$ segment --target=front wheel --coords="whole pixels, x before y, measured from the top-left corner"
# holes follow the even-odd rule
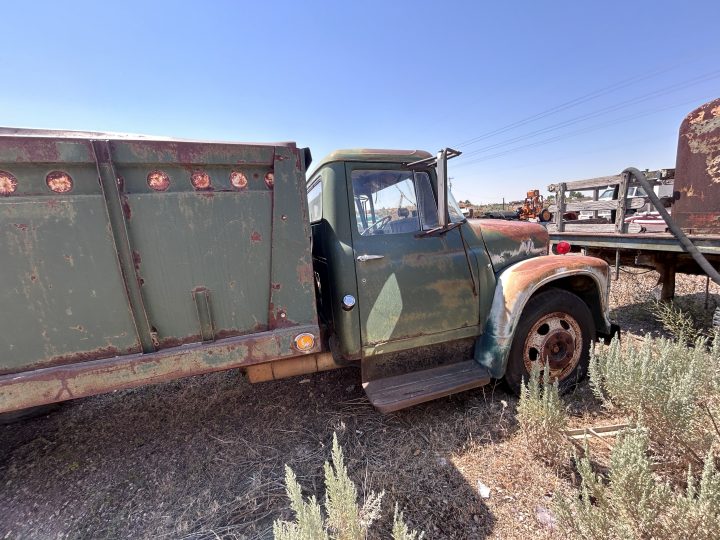
[[[532,297],[526,305],[514,335],[504,379],[509,388],[518,395],[523,382],[528,380],[534,363],[541,362],[541,372],[547,362],[549,368],[551,379],[559,381],[560,392],[565,392],[575,387],[587,373],[590,347],[595,337],[593,317],[587,305],[577,296],[567,291],[559,289],[549,289]]]

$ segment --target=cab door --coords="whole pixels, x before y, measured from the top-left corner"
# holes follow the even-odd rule
[[[379,345],[400,340],[419,338],[418,344],[443,341],[458,335],[457,329],[466,329],[463,335],[476,335],[478,330],[479,302],[473,291],[471,267],[476,267],[472,252],[466,258],[459,227],[440,235],[426,233],[438,225],[437,210],[430,174],[426,172],[413,172],[393,164],[375,164],[348,163],[346,167],[351,207],[355,210],[352,232],[358,290],[358,307],[360,315],[362,343],[366,354],[383,351]]]

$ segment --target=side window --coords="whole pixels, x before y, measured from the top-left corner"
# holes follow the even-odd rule
[[[388,170],[353,170],[352,180],[357,226],[359,233],[364,236],[390,234],[410,233],[437,226],[437,213],[429,176],[424,172],[414,174],[410,171]]]
[[[318,182],[315,186],[310,189],[308,193],[308,201],[309,219],[311,223],[319,222],[322,218],[322,182]]]

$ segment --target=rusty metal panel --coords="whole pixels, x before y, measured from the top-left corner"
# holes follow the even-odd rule
[[[685,119],[680,128],[674,189],[679,195],[679,199],[674,203],[672,215],[678,224],[685,232],[695,234],[720,234],[720,99],[716,99],[691,112]]]
[[[272,240],[270,298],[268,310],[268,324],[271,329],[306,323],[317,323],[315,300],[315,289],[312,257],[309,249],[310,231],[308,216],[306,188],[304,182],[298,182],[298,178],[305,178],[299,154],[288,148],[277,148],[273,161]]]
[[[16,183],[14,192],[0,197],[0,308],[0,373],[9,373],[31,368],[75,362],[138,352],[140,347],[129,308],[108,225],[107,216],[94,164],[91,160],[88,147],[78,143],[74,145],[52,145],[45,141],[0,140],[0,174],[12,175]],[[46,163],[30,163],[31,159],[53,160]]]
[[[289,146],[276,147],[247,145],[134,141],[112,141],[112,155],[117,173],[121,180],[125,215],[135,268],[151,326],[160,349],[203,340],[203,325],[213,327],[213,340],[286,326],[316,322],[312,272],[298,273],[296,267],[310,261],[304,188],[304,175],[297,150]],[[207,320],[201,324],[195,298],[200,289],[207,298]],[[276,250],[280,255],[277,263],[282,269],[292,268],[294,273],[278,276],[271,257]],[[273,297],[285,288],[282,307],[272,308]],[[284,161],[290,164],[290,170],[283,170]]]
[[[215,371],[233,368],[243,368],[285,358],[295,358],[302,366],[305,356],[298,358],[298,352],[293,346],[293,338],[297,332],[317,332],[317,325],[309,325],[264,332],[226,339],[207,344],[195,344],[165,350],[150,354],[137,354],[33,370],[11,375],[0,375],[0,413],[48,403],[83,397],[109,391],[122,389]],[[318,353],[317,346],[306,353]]]
[[[294,144],[267,145],[145,140],[100,140],[45,137],[0,136],[0,256],[3,262],[0,295],[0,373],[17,373],[39,367],[127,355],[140,365],[154,361],[154,354],[143,355],[141,363],[133,354],[186,344],[255,334],[281,326],[303,328],[318,336],[304,185],[304,165]],[[278,351],[260,351],[263,361],[296,353],[285,337]],[[94,393],[113,387],[101,372],[87,383]],[[132,369],[123,371],[127,385],[138,374]],[[272,307],[283,306],[285,316]]]

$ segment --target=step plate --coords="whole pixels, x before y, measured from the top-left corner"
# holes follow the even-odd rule
[[[383,413],[388,413],[445,396],[483,386],[490,382],[491,377],[488,371],[473,360],[469,360],[426,370],[418,371],[407,374],[379,379],[362,383],[363,387],[369,399],[374,406]]]

